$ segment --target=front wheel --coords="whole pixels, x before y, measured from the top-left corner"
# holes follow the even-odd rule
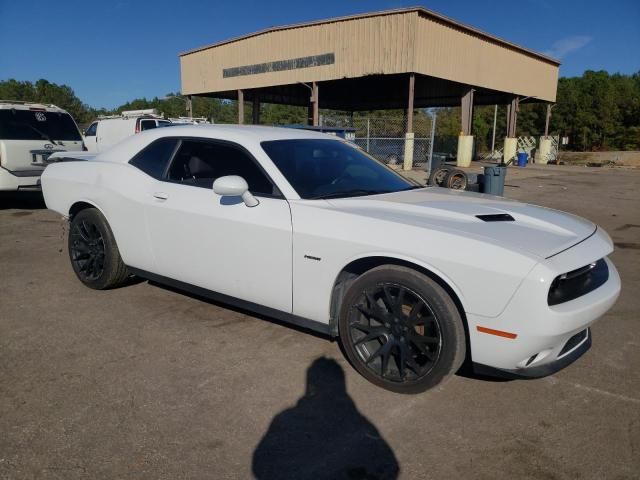
[[[339,320],[339,336],[345,354],[356,370],[371,382],[388,390],[400,393],[419,393],[438,385],[459,369],[464,360],[466,349],[466,340],[461,316],[454,302],[445,290],[435,281],[423,274],[406,267],[389,265],[375,268],[356,279],[347,292],[342,304]]]
[[[81,211],[73,217],[70,226],[68,242],[69,255],[74,272],[82,283],[88,287],[100,290],[112,288],[122,285],[130,275],[121,258],[112,232],[104,216],[96,208],[90,208]]]

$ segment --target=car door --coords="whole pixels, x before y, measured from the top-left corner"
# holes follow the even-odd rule
[[[292,312],[292,226],[289,205],[253,157],[239,145],[226,142],[195,139],[182,139],[163,180],[154,182],[147,207],[148,227],[156,264],[157,274],[213,291],[286,312]],[[213,193],[212,186],[214,179],[225,175],[240,175],[246,180],[252,193],[258,198],[260,203],[255,207],[249,207],[238,197],[221,197]]]

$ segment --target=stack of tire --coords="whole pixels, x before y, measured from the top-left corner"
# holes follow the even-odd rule
[[[467,189],[468,183],[468,178],[464,171],[461,170],[449,165],[441,165],[432,170],[428,180],[428,185],[437,186],[458,190],[463,190]]]

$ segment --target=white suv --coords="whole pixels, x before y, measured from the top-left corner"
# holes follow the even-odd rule
[[[100,152],[128,137],[138,133],[142,131],[162,127],[171,126],[172,122],[163,118],[155,109],[124,111],[119,115],[100,117],[89,126],[84,133],[85,143],[88,151],[96,153]]]
[[[76,123],[69,113],[54,105],[26,102],[0,100],[0,190],[18,190],[24,188],[38,188],[40,184],[40,176],[46,165],[49,157],[52,153],[60,151],[78,151],[83,149],[82,137]]]

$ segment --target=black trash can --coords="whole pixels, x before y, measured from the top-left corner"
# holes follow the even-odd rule
[[[507,167],[503,165],[497,164],[499,165],[487,166],[484,167],[483,189],[483,193],[494,195],[503,196]]]

